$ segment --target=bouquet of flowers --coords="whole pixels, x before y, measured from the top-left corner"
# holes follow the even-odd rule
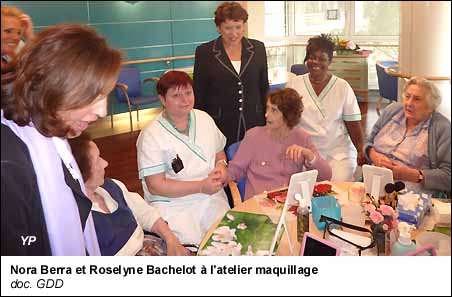
[[[372,231],[379,233],[384,233],[388,232],[397,227],[398,222],[397,219],[397,214],[395,210],[391,206],[383,204],[377,207],[372,203],[365,203],[363,207],[366,214],[369,218],[372,224]]]
[[[337,194],[336,192],[332,190],[332,186],[331,184],[323,183],[319,183],[321,184],[316,184],[314,187],[313,197],[328,196]]]
[[[359,54],[360,52],[360,47],[351,40],[343,39],[341,39],[337,36],[333,38],[333,41],[335,45],[335,50],[338,55],[346,55]]]
[[[332,36],[329,34],[322,34],[321,36],[325,37],[334,43],[334,51],[335,49],[337,55],[352,55],[361,54],[361,50],[359,46],[354,42],[352,40],[342,39],[344,38],[339,38],[339,36]]]

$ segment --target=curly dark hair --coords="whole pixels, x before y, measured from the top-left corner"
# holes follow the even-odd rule
[[[327,34],[321,34],[320,36],[316,36],[311,38],[308,40],[308,44],[306,48],[306,55],[304,61],[305,63],[308,59],[308,57],[312,55],[319,50],[324,52],[327,53],[328,57],[329,57],[329,61],[332,61],[333,57],[333,53],[335,48],[334,42],[332,41],[330,36]]]
[[[248,18],[248,14],[246,10],[238,3],[236,2],[222,2],[217,8],[215,12],[215,20],[214,20],[217,27],[218,27],[224,22],[228,19],[231,20],[236,20],[234,21],[242,20],[244,24],[245,23],[247,22]]]
[[[304,108],[302,101],[302,97],[298,93],[297,91],[291,88],[282,88],[271,92],[268,94],[267,99],[272,104],[276,105],[283,115],[283,119],[286,124],[289,128],[292,128],[298,124],[301,117],[301,114]]]

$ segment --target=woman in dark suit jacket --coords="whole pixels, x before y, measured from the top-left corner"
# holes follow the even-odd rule
[[[248,18],[247,12],[236,2],[225,2],[217,8],[215,15],[215,21],[217,28],[221,35],[220,37],[207,43],[201,45],[196,49],[194,70],[195,108],[203,110],[213,117],[218,126],[227,139],[226,147],[231,144],[242,139],[246,130],[256,126],[265,124],[265,99],[269,88],[268,77],[267,58],[264,44],[259,41],[243,37],[244,25]]]

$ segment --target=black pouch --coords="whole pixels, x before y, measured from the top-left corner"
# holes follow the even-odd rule
[[[178,154],[176,154],[176,158],[173,159],[171,164],[172,168],[176,174],[181,171],[184,167],[183,163]]]
[[[323,236],[324,240],[327,231],[329,235],[340,239],[352,245],[358,249],[359,256],[361,256],[361,252],[368,249],[372,248],[376,245],[376,241],[374,235],[372,231],[368,229],[363,227],[350,224],[322,215],[320,216],[320,222],[325,222],[326,225]],[[332,232],[331,229],[339,227],[339,226],[363,232],[369,233],[371,237],[371,243],[367,246],[361,246],[342,237]]]

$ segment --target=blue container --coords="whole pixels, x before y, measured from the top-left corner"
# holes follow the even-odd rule
[[[341,221],[341,209],[335,197],[331,196],[321,196],[319,197],[313,197],[311,202],[312,206],[312,218],[318,229],[319,230],[324,230],[326,223],[320,221],[321,214],[322,215]]]
[[[398,221],[403,221],[416,226],[418,229],[425,215],[430,212],[432,205],[432,194],[421,193],[410,191],[409,193],[419,194],[420,203],[419,203],[414,211],[409,210],[405,210],[400,204],[397,205],[398,217]]]

